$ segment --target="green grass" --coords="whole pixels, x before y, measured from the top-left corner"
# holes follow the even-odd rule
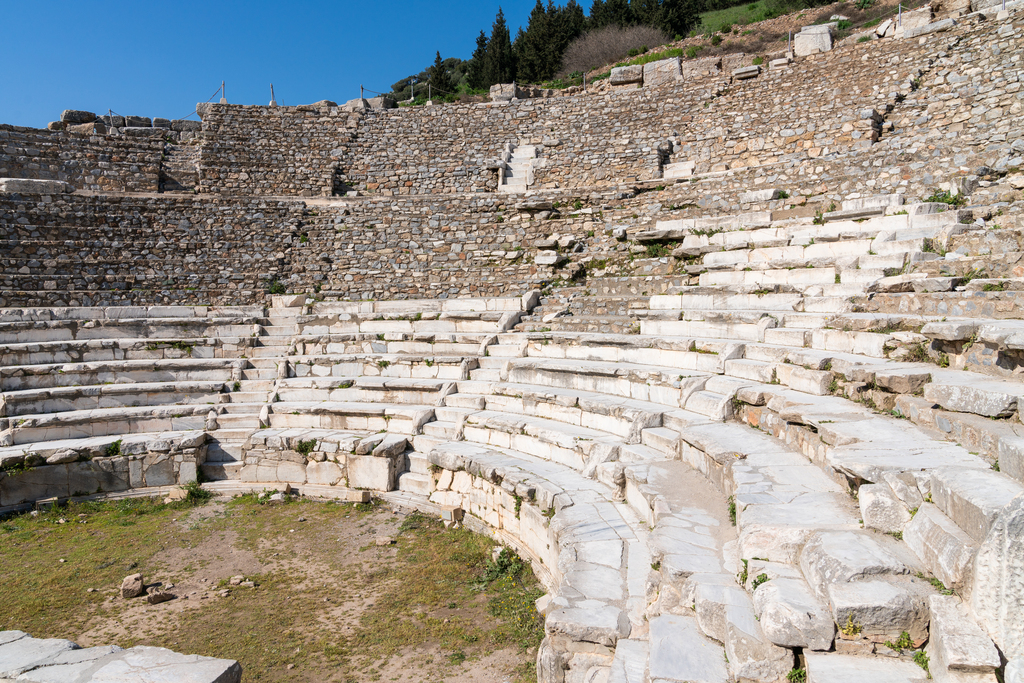
[[[246,495],[202,509],[208,513],[194,522],[188,502],[165,505],[150,499],[72,505],[33,517],[25,514],[0,521],[0,592],[4,597],[0,629],[21,629],[37,637],[89,638],[126,647],[141,644],[167,647],[182,652],[237,659],[243,666],[246,681],[369,681],[390,679],[400,665],[403,679],[424,680],[441,680],[500,650],[511,650],[519,663],[516,681],[535,681],[534,654],[543,634],[543,621],[533,603],[543,592],[527,565],[507,551],[492,563],[493,540],[465,530],[447,530],[435,519],[412,513],[399,525],[389,509],[377,504],[348,505],[301,500],[273,506],[265,496]],[[257,575],[246,575],[258,588],[232,587],[229,597],[173,601],[176,611],[114,597],[123,576],[141,570],[147,582],[193,583],[227,552],[251,554],[263,568]],[[163,553],[201,547],[209,557],[187,566],[168,566]],[[211,591],[224,585],[232,574],[226,568],[208,584]],[[385,532],[397,539],[393,546],[377,547],[373,537]],[[363,606],[361,612],[351,612],[353,603]],[[132,619],[149,619],[142,628]]]
[[[760,21],[766,18],[766,10],[763,0],[752,3],[704,13],[700,14],[700,22],[697,34],[706,34],[719,31],[724,27],[731,26],[736,27]]]

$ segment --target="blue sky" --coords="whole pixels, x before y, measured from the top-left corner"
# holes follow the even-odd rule
[[[498,7],[502,6],[514,37],[518,25],[525,25],[535,0],[358,1],[354,0],[272,2],[264,0],[237,1],[87,2],[80,0],[0,0],[0,23],[3,27],[0,56],[0,123],[40,127],[58,118],[63,109],[82,109],[104,114],[108,108],[120,114],[181,119],[213,94],[224,79],[229,103],[268,104],[272,82],[280,105],[295,105],[329,99],[341,102],[358,96],[360,83],[373,90],[388,91],[394,82],[431,64],[438,49],[444,57],[470,58],[480,29],[489,32]]]

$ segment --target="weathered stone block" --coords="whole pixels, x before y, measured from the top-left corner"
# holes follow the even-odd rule
[[[682,75],[679,58],[671,58],[671,59],[656,61],[644,65],[643,80],[645,87],[661,87],[678,84],[682,82]]]

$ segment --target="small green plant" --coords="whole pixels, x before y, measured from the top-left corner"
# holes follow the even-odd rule
[[[241,385],[240,381],[235,381],[232,386],[232,391],[236,392],[240,391],[241,387]]]
[[[295,449],[300,455],[307,456],[313,451],[317,443],[317,439],[312,439],[308,440],[300,440]]]
[[[718,34],[714,34],[711,39],[711,45],[716,47],[722,43],[722,36]]]
[[[855,4],[856,8],[862,11],[870,9],[874,4],[875,0],[857,0]]]
[[[844,635],[851,636],[859,634],[862,630],[862,626],[854,622],[853,619],[852,614],[848,614],[847,622],[843,625],[839,626],[839,629]]]
[[[703,46],[697,45],[692,45],[685,49],[684,53],[687,58],[691,59],[696,58],[697,54],[703,49]]]
[[[117,457],[121,455],[122,440],[118,439],[111,443],[106,447],[104,452],[106,457]]]
[[[187,483],[182,487],[186,495],[184,501],[186,505],[193,507],[200,505],[210,500],[213,496],[212,492],[202,488],[200,481],[194,480]]]
[[[815,214],[812,223],[815,225],[824,225],[826,221],[825,220],[824,213],[819,209]]]
[[[736,522],[737,510],[735,500],[733,496],[728,497],[728,511],[730,520],[733,526],[736,526]]]
[[[867,35],[863,36],[862,36],[857,39],[857,43],[863,43],[872,41],[872,37]]]
[[[795,668],[788,672],[786,678],[789,683],[806,683],[807,679],[807,673],[805,669],[799,668]]]
[[[851,29],[852,23],[848,20],[841,20],[837,22],[836,27],[838,31],[845,31]]]
[[[905,650],[913,649],[914,644],[908,632],[904,630],[897,639],[896,641],[885,641],[884,645],[890,649],[901,652]]]
[[[764,61],[763,57],[758,56],[760,57],[755,57],[752,61],[753,66],[754,65],[761,65],[765,62]]]
[[[753,579],[752,586],[752,590],[756,590],[759,586],[769,581],[770,579],[766,573],[761,573]]]
[[[377,362],[377,364],[380,369],[385,369],[389,367],[390,365],[390,361],[386,360],[381,360]]]
[[[916,650],[913,656],[913,661],[924,670],[928,675],[929,680],[931,676],[929,669],[929,656],[922,650]]]
[[[740,585],[745,585],[748,578],[748,565],[749,561],[746,559],[741,559],[743,566],[742,570],[738,577]]]
[[[788,191],[782,190],[778,192],[778,199],[787,199],[791,197],[790,193]]]
[[[931,196],[927,197],[923,201],[927,203],[942,203],[954,207],[958,207],[966,205],[967,201],[962,195],[954,195],[948,190],[934,192]]]
[[[275,278],[268,283],[267,292],[272,295],[281,295],[286,293],[286,288],[284,284]]]

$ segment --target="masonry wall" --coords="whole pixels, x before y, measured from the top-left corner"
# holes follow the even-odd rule
[[[158,192],[160,167],[164,144],[162,139],[133,138],[117,136],[91,136],[64,132],[0,125],[0,177],[65,181],[80,190],[111,192]]]
[[[301,203],[238,198],[227,204],[201,196],[124,197],[64,195],[42,203],[36,197],[0,194],[0,306],[31,304],[35,300],[18,292],[43,293],[48,297],[39,305],[119,305],[127,303],[193,302],[214,303],[263,303],[268,280],[285,277],[290,251],[300,232],[303,207]]]
[[[361,201],[342,208],[314,207],[311,212],[305,240],[291,251],[293,283],[301,291],[315,291],[358,299],[381,299],[520,295],[553,275],[551,267],[533,264],[533,244],[553,232],[593,229],[593,221],[582,217],[555,221],[516,210],[517,197],[489,196],[453,198],[449,203],[412,198],[378,198]]]
[[[341,153],[350,139],[360,114],[324,106],[274,107],[213,104],[205,107],[203,115],[203,142],[200,155],[200,192],[220,194],[315,197],[332,195],[336,188],[335,170]]]

